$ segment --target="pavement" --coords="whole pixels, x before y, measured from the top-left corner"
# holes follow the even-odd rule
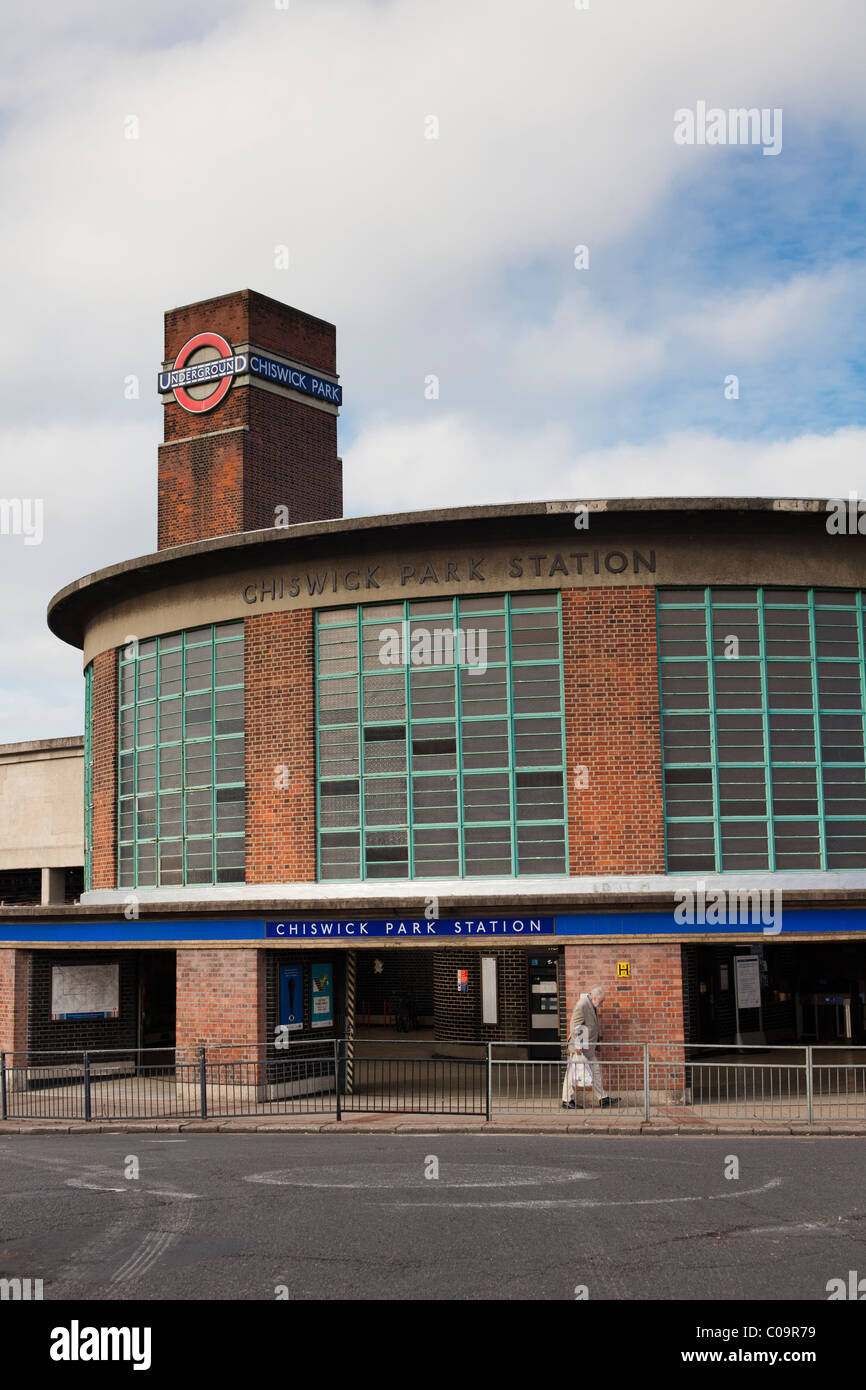
[[[626,1117],[602,1118],[602,1112],[578,1121],[572,1114],[511,1116],[487,1120],[469,1115],[352,1112],[339,1122],[330,1112],[267,1117],[157,1120],[98,1120],[89,1123],[71,1120],[20,1119],[0,1121],[0,1135],[50,1135],[166,1133],[239,1134],[362,1134],[395,1135],[443,1133],[504,1135],[517,1134],[560,1136],[567,1134],[607,1136],[721,1136],[725,1135],[788,1136],[866,1136],[866,1122],[853,1120],[803,1121],[794,1119],[768,1120],[753,1118],[702,1119],[680,1116],[648,1121]]]
[[[273,1304],[286,1299],[513,1300],[662,1300],[764,1301],[767,1312],[709,1313],[710,1321],[780,1322],[777,1300],[827,1301],[830,1283],[866,1269],[866,1204],[863,1191],[863,1148],[854,1138],[805,1136],[801,1139],[703,1135],[700,1143],[661,1134],[652,1144],[635,1132],[614,1142],[600,1135],[508,1133],[486,1127],[483,1135],[441,1131],[440,1117],[428,1117],[423,1134],[366,1132],[248,1134],[237,1130],[195,1132],[202,1122],[124,1126],[122,1133],[0,1134],[0,1279],[43,1280],[46,1310],[52,1302],[242,1300]],[[237,1335],[238,1323],[206,1324],[193,1320],[193,1343]],[[598,1324],[595,1310],[574,1324],[591,1348]],[[617,1335],[635,1343],[635,1316],[624,1309]],[[665,1312],[654,1329],[654,1355],[665,1335]],[[285,1337],[284,1315],[272,1335]],[[797,1324],[814,1320],[798,1312]]]

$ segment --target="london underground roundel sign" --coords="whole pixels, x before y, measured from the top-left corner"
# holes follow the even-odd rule
[[[178,404],[189,413],[201,413],[211,410],[221,403],[230,389],[235,375],[247,370],[248,360],[245,354],[235,354],[227,340],[216,332],[201,332],[193,336],[181,347],[172,369],[159,373],[159,389],[163,394],[172,391]],[[191,357],[204,348],[216,350],[217,356],[188,365]],[[190,395],[190,387],[205,387],[212,383],[214,389],[204,396]]]

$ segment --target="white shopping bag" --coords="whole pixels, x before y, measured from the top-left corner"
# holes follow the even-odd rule
[[[582,1056],[578,1055],[577,1057],[571,1059],[575,1077],[574,1082],[575,1087],[588,1089],[592,1087],[592,1074],[588,1065]]]
[[[576,1090],[581,1089],[592,1088],[592,1079],[590,1071],[582,1057],[571,1057],[568,1061],[564,1080],[562,1098],[566,1104],[574,1100]]]

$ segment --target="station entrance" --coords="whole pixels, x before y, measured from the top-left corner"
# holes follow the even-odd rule
[[[687,1036],[690,1041],[708,1043],[775,1044],[794,1043],[844,1047],[866,1044],[866,941],[782,942],[765,939],[759,944],[684,946]]]
[[[564,1008],[564,973],[561,950],[553,943],[534,942],[532,947],[496,944],[487,947],[378,945],[352,951],[331,951],[335,989],[334,1025],[338,1034],[352,1033],[358,1041],[411,1039],[417,1043],[462,1045],[483,1042],[555,1043],[559,1039]],[[285,974],[291,969],[311,970],[320,953],[273,951],[274,966]],[[286,1023],[278,991],[274,989],[274,1024]],[[316,1020],[310,1018],[298,1036],[305,1036]]]
[[[433,950],[418,948],[391,947],[387,949],[358,951],[357,956],[356,1007],[355,1030],[358,1037],[381,1037],[405,1034],[419,1038],[435,1038],[435,1022]]]

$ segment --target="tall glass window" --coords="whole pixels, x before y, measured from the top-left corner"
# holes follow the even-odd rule
[[[123,887],[242,882],[245,876],[244,653],[242,621],[213,625],[144,641],[119,650],[119,885]]]
[[[662,589],[657,593],[668,867],[670,871],[854,869],[866,868],[866,757],[864,753],[864,713],[866,706],[863,594],[857,591],[767,588]]]
[[[528,593],[407,601],[316,613],[319,875],[321,879],[463,877],[564,874],[566,870],[565,780],[560,595]]]
[[[93,819],[93,762],[92,729],[93,667],[91,662],[85,670],[84,760],[84,889],[89,892],[92,887],[92,841]]]

